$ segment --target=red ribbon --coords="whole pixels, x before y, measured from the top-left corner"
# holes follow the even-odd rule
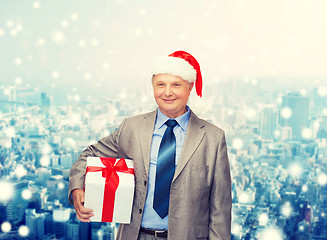
[[[119,184],[119,178],[117,172],[120,172],[130,174],[134,174],[134,169],[128,168],[124,158],[121,158],[115,165],[116,159],[114,158],[100,158],[101,162],[107,167],[101,167],[89,166],[86,168],[86,172],[97,172],[102,171],[102,177],[106,179],[105,182],[104,198],[103,203],[102,218],[102,222],[112,222],[114,208],[115,194]]]

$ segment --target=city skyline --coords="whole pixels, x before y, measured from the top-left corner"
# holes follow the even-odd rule
[[[326,96],[316,88],[286,92],[270,91],[265,84],[250,84],[246,81],[236,81],[208,90],[205,104],[196,102],[198,98],[190,98],[190,107],[201,117],[225,129],[231,168],[233,200],[233,218],[232,229],[233,239],[242,239],[259,238],[265,240],[277,240],[297,238],[308,239],[327,238],[325,229],[327,225],[326,216],[327,206],[324,198],[327,188],[326,150],[327,126]],[[5,180],[17,181],[20,187],[13,191],[14,195],[0,195],[0,216],[1,228],[0,239],[25,234],[31,238],[45,235],[49,239],[59,237],[78,239],[80,228],[88,229],[76,220],[72,207],[68,205],[67,195],[68,179],[70,167],[84,147],[109,134],[118,127],[123,118],[151,110],[156,106],[151,102],[135,96],[129,98],[125,96],[94,99],[93,102],[73,101],[57,107],[53,105],[49,94],[38,92],[39,99],[34,108],[26,106],[14,109],[15,101],[10,105],[0,104],[3,111],[3,120],[0,125],[1,156],[0,163],[1,186],[11,191]],[[95,239],[101,239],[106,233],[110,239],[117,226],[108,224],[93,224],[88,233]],[[308,100],[307,111],[297,111],[299,102],[302,106]],[[308,120],[300,122],[292,118],[293,111],[296,118]],[[17,209],[13,208],[13,204],[22,206]]]
[[[69,5],[61,1],[15,1],[6,2],[0,10],[0,82],[5,85],[22,84],[40,88],[50,94],[75,91],[84,96],[91,93],[110,94],[122,88],[142,90],[147,88],[150,79],[149,70],[152,59],[159,55],[166,55],[178,49],[189,51],[199,60],[205,84],[210,85],[228,81],[232,78],[265,78],[269,77],[293,84],[300,84],[320,86],[326,86],[327,71],[324,65],[327,59],[327,29],[323,22],[327,22],[327,17],[323,11],[327,6],[325,1],[292,0],[264,1],[255,0],[247,1],[206,0],[199,2],[175,1],[155,2],[119,0],[109,1],[99,0],[95,2],[83,1],[71,1]]]

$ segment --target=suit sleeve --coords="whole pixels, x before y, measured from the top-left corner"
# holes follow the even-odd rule
[[[117,158],[119,153],[118,148],[118,143],[121,131],[124,125],[125,119],[118,129],[112,133],[108,136],[100,140],[95,144],[89,146],[82,152],[77,161],[73,165],[70,172],[69,181],[69,191],[68,193],[69,201],[72,205],[71,192],[75,189],[84,189],[84,180],[86,169],[86,161],[87,157],[91,156],[96,157],[108,157]]]
[[[225,134],[223,133],[220,140],[217,152],[216,162],[215,167],[215,171],[210,197],[210,211],[209,234],[209,240],[231,240],[231,210],[232,206],[231,189],[231,182],[230,169],[228,157],[227,152],[227,147],[225,138]]]

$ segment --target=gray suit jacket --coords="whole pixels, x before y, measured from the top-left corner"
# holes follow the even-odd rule
[[[224,131],[210,123],[199,118],[191,111],[190,118],[183,147],[177,166],[171,187],[168,221],[168,239],[175,240],[209,239],[214,240],[222,239],[226,240],[231,238],[231,186],[230,171]],[[151,144],[157,110],[149,113],[125,119],[117,130],[107,137],[100,140],[83,151],[79,158],[72,166],[69,183],[69,195],[73,189],[79,188],[83,189],[84,177],[86,166],[86,157],[89,156],[126,158],[134,160],[135,182],[135,191],[130,224],[120,224],[117,240],[137,240],[147,193],[147,185],[149,168]]]

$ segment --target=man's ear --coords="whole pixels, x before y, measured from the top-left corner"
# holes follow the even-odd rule
[[[189,84],[189,89],[191,93],[191,89],[192,90],[194,86],[194,82],[193,82]]]

